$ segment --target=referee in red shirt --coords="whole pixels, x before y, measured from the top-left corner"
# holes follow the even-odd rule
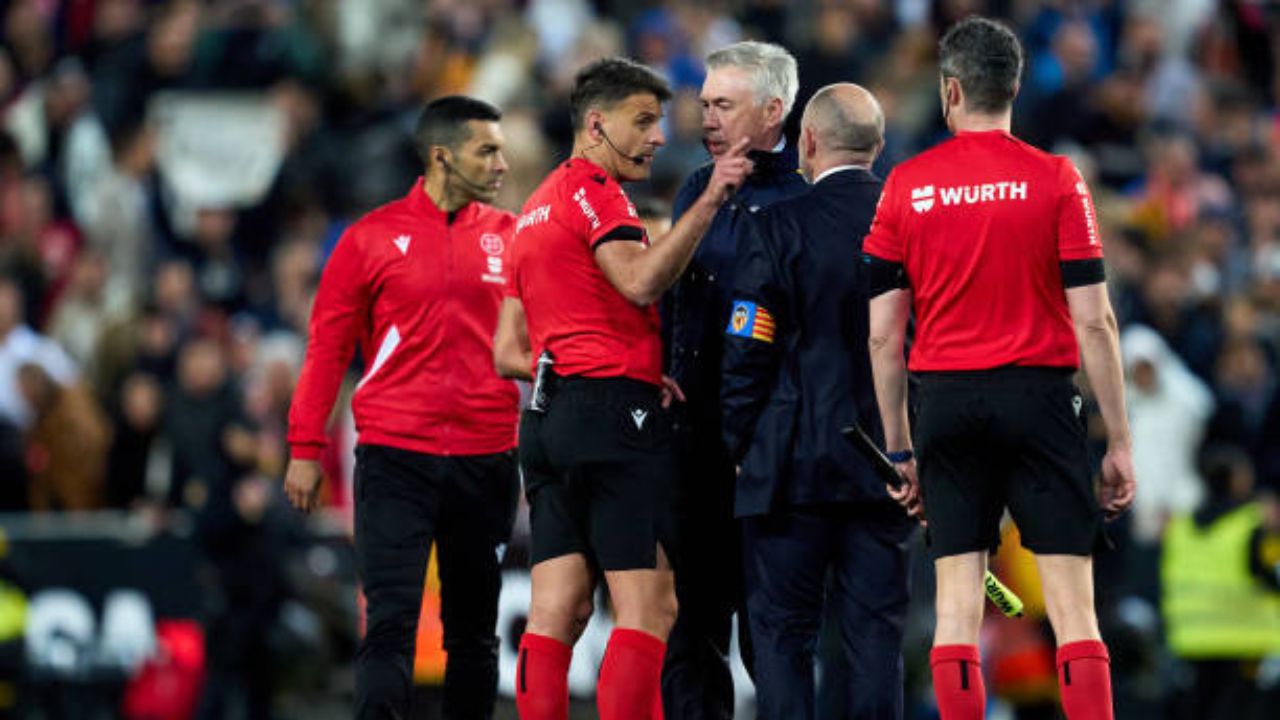
[[[517,665],[517,706],[523,720],[565,720],[568,711],[567,676],[572,646],[590,616],[596,575],[603,572],[617,620],[599,674],[597,701],[601,720],[649,719],[657,703],[665,643],[677,610],[671,562],[675,549],[675,469],[670,425],[664,409],[661,344],[656,302],[681,273],[721,204],[751,170],[744,141],[719,159],[704,193],[664,236],[651,241],[620,183],[647,178],[655,150],[665,142],[660,122],[670,92],[667,83],[648,68],[625,59],[610,58],[589,65],[578,74],[570,99],[575,138],[571,157],[550,174],[524,205],[514,244],[514,283],[502,309],[494,354],[500,373],[529,377],[535,357],[553,360],[555,388],[548,388],[549,370],[539,371],[531,407],[521,419],[520,460],[531,510],[532,602]]]
[[[416,127],[415,142],[427,170],[405,197],[378,208],[351,226],[339,241],[324,270],[314,304],[306,356],[291,408],[288,439],[293,450],[284,485],[291,502],[305,512],[314,507],[321,480],[318,458],[326,442],[326,423],[354,349],[361,347],[365,369],[352,401],[359,438],[355,472],[355,549],[367,604],[366,632],[356,659],[356,717],[361,718],[409,718],[412,661],[426,567],[433,540],[437,545],[446,664],[443,709],[445,718],[487,718],[492,715],[497,679],[496,617],[502,552],[511,531],[518,489],[514,452],[518,389],[492,371],[492,336],[508,274],[503,253],[514,228],[514,215],[489,207],[507,170],[497,109],[477,100],[453,95],[428,103]]]
[[[907,483],[901,492],[890,491],[911,513],[927,515],[937,575],[937,624],[930,663],[942,720],[981,719],[986,701],[976,644],[982,612],[986,552],[997,543],[1000,516],[1007,507],[1019,528],[1024,546],[1035,553],[1049,618],[1056,634],[1062,703],[1069,720],[1112,718],[1108,651],[1101,641],[1094,608],[1092,558],[1103,514],[1116,515],[1131,503],[1135,487],[1115,321],[1106,290],[1101,246],[1089,191],[1070,161],[1028,146],[1010,135],[1010,117],[1022,67],[1022,49],[1008,27],[976,16],[955,25],[939,42],[943,117],[956,137],[898,166],[887,180],[872,229],[862,246],[871,293],[869,347],[887,449]],[[1081,397],[1070,380],[1082,356],[1108,432],[1099,499],[1091,482]],[[919,410],[914,431],[916,460],[908,427],[903,346],[908,317],[913,309],[918,325],[908,368],[919,380]]]

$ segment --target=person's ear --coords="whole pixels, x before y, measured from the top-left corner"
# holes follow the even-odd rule
[[[783,104],[781,98],[771,98],[767,104],[766,102],[765,113],[766,124],[770,127],[782,125],[784,121]]]
[[[963,90],[958,78],[950,77],[945,79],[946,89],[946,96],[948,105],[956,108],[960,107],[963,101]]]

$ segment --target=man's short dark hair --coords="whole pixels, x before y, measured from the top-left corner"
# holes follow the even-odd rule
[[[467,126],[468,121],[498,122],[503,115],[497,108],[483,101],[465,96],[453,95],[435,99],[425,106],[418,120],[414,134],[415,145],[420,158],[427,165],[431,165],[430,150],[431,146],[443,146],[455,150],[470,137],[470,130]]]
[[[571,117],[574,130],[582,130],[587,112],[593,108],[608,110],[618,103],[636,94],[649,93],[656,97],[658,101],[664,103],[673,97],[668,82],[650,68],[626,58],[612,57],[596,61],[584,67],[576,76],[570,97]]]
[[[1006,25],[983,17],[971,16],[953,26],[939,42],[939,59],[942,77],[958,79],[965,96],[967,110],[985,113],[1001,112],[1010,107],[1017,92],[1023,64],[1023,52],[1016,35]]]

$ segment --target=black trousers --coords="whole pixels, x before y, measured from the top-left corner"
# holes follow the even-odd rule
[[[751,635],[753,640],[758,712],[760,720],[813,719],[815,715],[814,671],[819,632],[826,602],[834,606],[843,654],[842,673],[824,667],[823,682],[844,687],[849,704],[844,716],[858,720],[901,720],[903,716],[903,676],[902,647],[908,597],[907,541],[912,527],[896,505],[886,504],[833,504],[791,508],[744,520],[744,566]]]
[[[511,532],[518,490],[514,452],[477,456],[442,457],[381,446],[359,446],[355,474],[355,548],[367,604],[366,633],[356,657],[356,718],[407,719],[409,714],[415,639],[430,548],[436,542],[441,589],[441,614],[447,658],[442,714],[449,719],[491,718],[496,694],[498,642],[495,632],[502,552]]]
[[[677,521],[680,543],[674,568],[679,612],[669,637],[662,675],[662,694],[666,720],[723,720],[733,717],[735,696],[729,658],[734,613],[738,612],[739,646],[746,668],[751,671],[751,646],[742,587],[741,526],[733,512],[735,469],[718,437],[704,432],[681,437]],[[694,426],[718,430],[718,424],[705,420]]]

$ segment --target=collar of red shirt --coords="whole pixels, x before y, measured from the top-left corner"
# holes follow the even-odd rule
[[[1013,138],[1012,132],[1002,129],[988,129],[986,130],[966,130],[958,131],[954,133],[956,137],[995,137],[997,136],[1009,138]]]
[[[425,190],[425,180],[420,175],[406,198],[414,211],[434,220],[444,223],[448,223],[448,214],[437,206]],[[479,203],[473,201],[466,204],[454,213],[454,222],[470,222],[480,212]]]

